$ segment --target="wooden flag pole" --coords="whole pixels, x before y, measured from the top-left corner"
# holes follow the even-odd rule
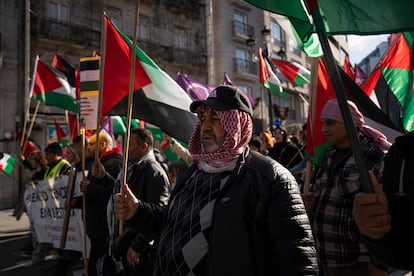
[[[318,75],[318,58],[312,58],[311,69],[310,95],[310,104],[309,108],[310,112],[309,112],[308,116],[310,116],[310,123],[306,127],[310,130],[312,141],[314,141],[314,125],[316,106],[317,93]],[[305,175],[304,186],[304,194],[310,193],[310,184],[313,172],[312,171],[312,162],[309,158],[306,163]]]
[[[316,8],[313,14],[314,23],[324,54],[323,58],[332,84],[333,85],[338,102],[344,121],[345,126],[352,148],[352,152],[357,166],[359,170],[360,175],[361,191],[373,193],[373,189],[368,172],[367,165],[363,156],[362,150],[352,118],[351,114],[349,110],[345,95],[343,84],[331,50],[329,44],[320,12],[318,8]]]
[[[27,133],[27,139],[22,136],[22,138],[25,138],[22,141],[24,140],[22,151],[22,157],[26,149],[29,139],[32,130],[34,125],[35,119],[37,115],[38,110],[40,106],[40,101],[38,101],[34,112],[31,121],[31,125],[30,123],[29,129]]]
[[[136,49],[136,45],[138,33],[138,24],[139,16],[140,0],[137,0],[135,15],[134,32],[134,36],[131,51],[131,57],[130,78],[128,100],[127,121],[127,125],[124,150],[124,161],[123,159],[122,177],[121,194],[124,195],[123,185],[126,184],[128,157],[129,143],[130,139],[131,127],[131,122],[133,103],[133,99],[135,76]],[[123,232],[123,222],[124,221],[120,220],[119,225],[119,234],[121,235]]]
[[[87,252],[88,252],[87,247],[87,243],[86,222],[86,194],[87,193],[83,192],[82,199],[82,205],[83,225],[83,243],[84,271],[84,275],[87,276],[88,274],[88,261]],[[85,148],[85,128],[83,127],[81,128],[82,142],[82,154],[81,158],[82,170],[82,181],[86,181],[85,164],[86,155]]]
[[[29,98],[27,102],[26,103],[26,112],[23,126],[21,138],[20,147],[21,149],[23,146],[25,142],[26,144],[26,137],[25,139],[27,123],[30,117],[30,111],[31,95],[33,94],[34,84],[37,68],[39,57],[37,54],[36,56],[34,68],[32,79],[31,87],[30,89]]]
[[[73,197],[74,189],[76,182],[76,177],[77,171],[76,169],[73,165],[70,170],[70,172],[67,184],[68,190],[67,196],[65,202],[64,210],[65,210],[62,228],[59,248],[63,250],[66,244],[67,236],[70,221],[71,207],[71,201]]]

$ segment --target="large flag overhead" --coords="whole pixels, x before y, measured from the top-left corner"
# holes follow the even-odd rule
[[[363,35],[391,33],[414,30],[414,21],[412,18],[412,12],[414,9],[414,1],[410,0],[396,0],[392,1],[386,0],[351,0],[343,1],[321,0],[277,0],[243,0],[263,9],[286,16],[290,19],[295,29],[302,41],[308,41],[311,37],[315,30],[312,24],[312,20],[307,12],[306,5],[309,7],[309,11],[312,15],[316,9],[319,9],[327,35],[344,34],[352,34]]]
[[[364,91],[369,95],[371,94],[374,89],[378,92],[377,85],[381,78],[384,79],[389,89],[399,102],[402,115],[402,123],[406,131],[410,131],[414,130],[414,102],[413,71],[414,69],[412,59],[412,47],[414,39],[414,33],[410,32],[411,33],[406,32],[399,35],[393,43],[393,44],[374,70],[363,86]]]
[[[273,63],[278,67],[281,72],[286,78],[294,87],[298,86],[302,86],[310,82],[310,71],[302,66],[298,64],[291,62],[275,58],[272,58]]]
[[[138,64],[137,68],[139,73],[136,72],[135,77],[140,79],[141,88],[134,92],[133,97],[133,117],[155,125],[159,127],[171,136],[187,143],[197,121],[197,116],[188,109],[192,101],[186,92],[166,73],[156,64],[137,46],[135,52]],[[132,43],[132,41],[112,24],[106,16],[105,19],[107,28],[107,44],[111,43],[120,44],[110,46],[115,50],[105,52],[105,59],[110,59],[120,64],[126,64],[122,68],[118,66],[112,67],[105,62],[105,71],[103,95],[103,103],[107,104],[102,106],[102,112],[108,115],[127,115],[128,93],[124,93],[118,89],[112,91],[106,87],[107,83],[106,78],[114,79],[114,75],[122,74],[128,77],[122,77],[122,86],[128,87],[129,81],[129,65],[130,59],[129,54]],[[115,92],[119,96],[113,96]],[[112,35],[113,39],[108,39]],[[120,78],[117,82],[121,82]]]
[[[6,153],[0,152],[0,172],[3,172],[8,175],[11,175],[14,169],[14,164],[16,163],[16,159],[12,156]]]
[[[35,65],[35,71],[32,89],[30,94],[32,98],[41,101],[47,105],[58,107],[69,111],[77,113],[78,111],[78,103],[76,99],[76,94],[75,90],[71,88],[70,84],[66,80],[65,76],[57,70],[50,66],[44,63],[37,57]]]
[[[105,38],[104,55],[105,54],[103,68],[104,72],[103,87],[102,113],[106,113],[114,107],[121,100],[128,96],[130,80],[131,58],[131,49],[132,41],[116,27],[105,14],[103,18],[105,31],[104,34]],[[152,82],[144,69],[138,56],[135,61],[134,91]],[[135,51],[136,55],[139,56],[138,51]]]

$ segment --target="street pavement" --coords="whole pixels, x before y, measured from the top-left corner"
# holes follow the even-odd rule
[[[24,212],[18,221],[13,214],[13,209],[9,209],[5,210],[0,210],[0,275],[5,276],[24,276],[28,275],[33,276],[52,276],[57,264],[57,255],[52,253],[47,256],[44,262],[38,265],[32,265],[30,256],[24,256],[19,251],[27,244],[29,235],[29,220],[26,214]],[[78,268],[68,272],[67,275],[76,276],[83,274],[83,268]]]

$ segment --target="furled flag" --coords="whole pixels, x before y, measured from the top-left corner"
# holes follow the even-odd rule
[[[310,82],[310,71],[302,66],[298,64],[275,58],[272,58],[273,63],[277,66],[280,71],[286,78],[294,87],[298,86],[302,86]]]
[[[197,120],[197,116],[188,109],[192,101],[186,92],[166,73],[156,64],[137,46],[135,50],[137,60],[135,76],[135,88],[133,96],[133,117],[156,125],[169,134],[183,141],[187,142],[196,124]],[[113,25],[111,21],[105,16],[106,36],[105,61],[105,73],[104,80],[102,112],[108,115],[118,115],[125,116],[127,112],[128,98],[128,90],[130,66],[130,48],[132,44],[131,40]],[[112,82],[116,80],[117,86]],[[142,86],[142,89],[135,90]]]
[[[225,71],[224,75],[223,84],[226,85],[236,86],[237,88],[237,85],[233,83],[227,73]],[[245,93],[248,98],[250,102],[253,107],[256,105],[256,100],[251,96],[247,93],[245,91]]]
[[[35,71],[32,89],[30,94],[32,98],[41,101],[47,105],[58,107],[72,112],[78,112],[78,105],[76,98],[75,90],[71,89],[70,85],[67,81],[64,75],[57,70],[50,66],[44,63],[37,57],[35,64]]]
[[[69,143],[68,137],[66,133],[56,121],[54,122],[55,126],[57,140],[59,144],[62,148],[65,147],[66,147],[70,144]]]
[[[353,68],[350,62],[349,57],[347,54],[345,57],[343,69],[346,74],[353,80],[355,80],[355,73]]]
[[[187,76],[179,72],[177,75],[176,81],[187,93],[193,101],[204,100],[206,99],[211,91],[214,90],[215,86],[213,86],[202,83],[190,78]]]
[[[259,53],[259,75],[260,83],[261,83],[269,90],[272,95],[278,96],[283,98],[287,98],[291,96],[290,95],[286,93],[284,93],[282,88],[282,84],[272,69],[269,63],[263,56],[262,48],[259,47],[258,51]]]
[[[363,1],[357,0],[340,1],[324,0],[313,0],[309,1],[299,0],[243,0],[265,10],[286,16],[289,18],[298,35],[303,42],[307,42],[315,31],[310,14],[315,14],[315,11],[318,9],[324,22],[323,23],[327,35],[344,34],[352,34],[363,35],[391,33],[414,30],[414,20],[412,20],[412,12],[414,9],[414,1],[410,0],[397,0],[393,1],[385,0],[367,0]],[[309,14],[306,8],[306,3],[309,9]]]
[[[12,174],[14,167],[15,162],[16,164],[16,159],[12,156],[6,153],[4,153],[0,152],[0,171],[4,172],[5,174],[10,175]]]
[[[55,53],[52,60],[51,65],[57,69],[65,75],[68,81],[71,86],[76,92],[76,99],[79,104],[80,98],[80,74],[78,70],[77,70],[68,62],[61,56],[59,54]],[[79,120],[78,116],[79,114],[79,110],[77,113],[67,112],[66,115],[68,124],[69,134],[69,140],[72,141],[75,137],[79,135]]]
[[[398,108],[402,114],[402,123],[406,131],[414,131],[414,104],[413,71],[412,54],[411,46],[413,45],[414,37],[414,33],[410,32],[411,33],[403,33],[398,36],[391,47],[387,52],[362,87],[369,96],[375,88],[378,100],[381,96],[378,94],[382,92],[388,94],[387,91],[381,91],[376,87],[382,77],[384,79],[388,89],[392,92],[392,95],[398,100],[400,108]],[[389,106],[382,106],[382,109],[388,110]],[[391,107],[393,110],[395,107]]]

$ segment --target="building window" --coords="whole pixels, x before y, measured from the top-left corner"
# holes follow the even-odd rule
[[[301,51],[298,46],[296,41],[292,38],[289,37],[289,51],[295,54],[295,55],[299,56],[301,55]]]
[[[236,10],[233,15],[233,31],[235,35],[249,36],[249,30],[247,22],[247,15],[244,14]]]
[[[175,30],[174,41],[174,46],[180,49],[186,49],[187,47],[187,36],[185,32],[185,30],[181,30],[177,29],[179,30]]]
[[[252,96],[252,88],[248,86],[241,85],[237,85],[237,87],[247,95]]]
[[[107,12],[108,16],[115,25],[122,30],[123,30],[122,25],[122,14],[121,10],[115,7],[107,6]]]
[[[283,32],[280,26],[276,21],[272,20],[270,23],[270,27],[271,33],[272,43],[280,47],[284,47],[284,41]]]
[[[143,41],[147,41],[150,40],[150,35],[149,22],[150,22],[149,18],[145,17],[142,17],[140,20],[140,24],[138,24],[138,38]]]
[[[236,50],[234,64],[234,68],[235,72],[239,73],[257,75],[256,64],[250,60],[248,50],[241,48],[237,48]]]
[[[69,20],[69,6],[67,2],[68,1],[49,1],[48,8],[48,17],[51,18],[58,20],[56,21],[68,22]]]

